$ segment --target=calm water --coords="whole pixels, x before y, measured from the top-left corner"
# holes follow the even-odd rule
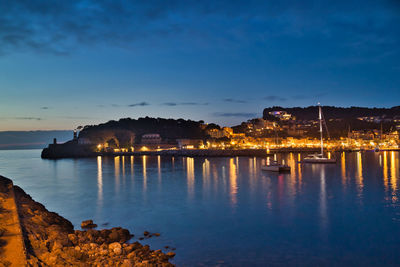
[[[55,211],[73,222],[76,227],[85,219],[92,219],[99,224],[109,223],[107,227],[122,226],[131,230],[138,237],[145,230],[162,233],[160,237],[146,240],[155,249],[170,246],[175,247],[177,255],[174,262],[181,266],[206,265],[250,265],[255,266],[276,265],[400,265],[400,247],[399,152],[373,152],[338,154],[338,165],[297,165],[298,154],[277,155],[292,166],[291,174],[277,174],[260,171],[263,158],[234,158],[128,157],[82,159],[40,160],[40,150],[0,151],[0,174],[11,178],[36,200],[42,203],[51,211]]]

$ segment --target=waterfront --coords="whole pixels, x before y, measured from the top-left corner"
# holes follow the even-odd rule
[[[383,265],[399,265],[400,261],[397,254],[400,244],[397,237],[400,233],[399,178],[399,152],[337,153],[338,161],[337,165],[303,165],[295,163],[301,155],[294,153],[281,156],[292,168],[291,174],[274,174],[260,171],[263,158],[234,157],[230,158],[199,158],[146,156],[51,160],[40,160],[40,150],[0,151],[0,174],[11,178],[37,201],[43,203],[49,210],[58,212],[77,226],[83,219],[92,219],[100,225],[127,227],[136,235],[146,230],[162,233],[160,237],[144,240],[155,249],[168,245],[176,248],[177,255],[175,261],[178,265],[215,264],[238,265],[250,264],[255,265]]]

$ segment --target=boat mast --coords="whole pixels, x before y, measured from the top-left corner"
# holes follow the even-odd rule
[[[320,130],[320,134],[321,150],[321,157],[323,154],[323,134],[322,130],[323,132],[322,123],[322,113],[320,103],[318,103],[319,110],[319,114]]]

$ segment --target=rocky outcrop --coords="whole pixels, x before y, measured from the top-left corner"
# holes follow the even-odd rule
[[[41,155],[42,158],[50,159],[67,158],[93,157],[97,155],[95,152],[95,145],[91,145],[79,144],[77,140],[72,140],[62,144],[51,144],[46,148],[43,149]]]
[[[165,254],[160,250],[152,251],[148,245],[142,245],[138,242],[128,243],[132,236],[129,230],[118,227],[110,229],[98,230],[90,229],[86,231],[74,230],[73,226],[70,222],[54,212],[50,212],[41,204],[35,201],[20,188],[14,185],[15,195],[24,238],[27,251],[28,266],[173,266],[169,261],[175,254],[172,252]]]

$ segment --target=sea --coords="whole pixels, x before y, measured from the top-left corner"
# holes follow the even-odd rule
[[[100,229],[120,226],[128,229],[135,235],[131,241],[136,241],[143,236],[143,232],[160,233],[159,237],[147,238],[139,242],[150,245],[152,249],[161,249],[167,253],[172,247],[176,255],[172,262],[179,266],[400,266],[400,210],[399,151],[336,153],[337,164],[302,164],[298,161],[306,155],[296,153],[276,154],[274,158],[291,166],[291,173],[274,173],[261,170],[261,166],[269,159],[252,157],[205,158],[150,156],[125,156],[51,160],[40,158],[41,150],[2,150],[0,154],[0,175],[10,178],[34,199],[69,220],[79,229],[81,220],[93,219]]]

